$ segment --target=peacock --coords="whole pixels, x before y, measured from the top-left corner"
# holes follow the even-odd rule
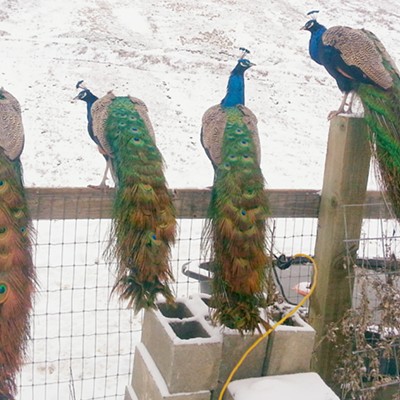
[[[268,199],[264,189],[265,183],[260,167],[260,145],[257,127],[257,118],[249,108],[245,107],[244,76],[245,71],[254,65],[245,57],[249,50],[243,49],[243,53],[231,73],[228,82],[226,95],[220,104],[211,107],[204,114],[202,120],[201,143],[214,168],[214,180],[208,212],[207,237],[213,261],[213,290],[211,303],[215,309],[213,317],[214,321],[233,329],[237,329],[241,332],[257,330],[264,322],[260,316],[259,308],[265,305],[264,289],[266,276],[265,272],[268,261],[266,250],[266,223],[269,212]]]
[[[164,165],[162,156],[155,143],[155,137],[146,106],[141,100],[130,96],[124,97],[117,97],[111,92],[99,99],[91,93],[89,89],[84,88],[77,97],[88,104],[88,121],[92,126],[94,140],[109,158],[112,172],[116,182],[116,191],[113,203],[113,223],[110,245],[107,252],[109,259],[117,258],[117,275],[113,290],[117,291],[122,299],[126,299],[136,312],[142,309],[155,307],[158,293],[163,295],[169,303],[175,300],[169,285],[173,278],[169,265],[170,251],[175,240],[176,226],[176,216],[171,194],[168,190],[163,170]]]
[[[111,161],[109,156],[101,145],[98,139],[94,134],[93,129],[93,122],[91,113],[91,109],[95,101],[99,99],[89,90],[83,85],[83,80],[79,80],[76,85],[76,89],[84,89],[79,92],[75,99],[84,100],[87,105],[87,117],[88,121],[87,128],[90,138],[95,142],[98,147],[99,152],[102,154],[105,159],[106,163],[106,168],[102,179],[99,185],[89,185],[89,187],[98,189],[107,188],[106,182],[110,168]]]
[[[336,26],[328,29],[316,21],[315,15],[318,11],[308,13],[311,17],[302,29],[310,31],[309,51],[311,58],[319,64],[323,65],[330,75],[334,77],[340,90],[345,94],[338,110],[330,112],[328,119],[344,112],[352,113],[352,104],[355,93],[360,99],[364,109],[364,117],[370,132],[370,139],[372,151],[377,161],[379,175],[382,188],[386,191],[396,218],[400,218],[400,74],[394,62],[379,39],[370,31],[363,29],[355,29],[344,26]],[[347,111],[344,109],[349,95],[350,101]]]
[[[32,248],[32,236],[33,230],[22,177],[22,168],[20,158],[24,145],[24,134],[20,106],[16,98],[4,89],[0,89],[0,399],[14,399],[16,392],[16,377],[23,363],[30,334],[30,317],[36,284],[36,277],[31,254]]]

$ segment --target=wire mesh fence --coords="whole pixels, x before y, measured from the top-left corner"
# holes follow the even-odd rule
[[[140,342],[142,315],[137,315],[111,293],[114,282],[115,265],[106,263],[104,256],[110,233],[110,208],[112,193],[86,190],[48,191],[30,197],[36,232],[34,247],[34,260],[38,274],[39,288],[35,300],[32,323],[32,334],[27,361],[19,377],[18,399],[81,399],[121,399],[131,378],[135,345]],[[271,207],[273,214],[270,224],[270,239],[268,243],[274,262],[275,282],[284,299],[290,303],[298,303],[312,278],[312,267],[306,263],[293,263],[292,256],[299,253],[314,254],[318,222],[318,200],[314,193],[273,192]],[[202,249],[202,242],[209,191],[178,192],[175,201],[179,218],[177,240],[172,252],[171,264],[175,280],[172,287],[176,296],[185,297],[208,288],[203,284],[211,275],[205,264],[207,260]],[[368,219],[364,220],[358,258],[364,260],[380,259],[389,260],[392,267],[399,250],[398,226],[385,215],[380,216],[377,210],[371,208]],[[357,262],[360,266],[355,271],[362,270],[380,277],[387,283],[389,269],[377,271]],[[354,279],[354,306],[359,305],[360,281],[358,274]],[[376,311],[373,323],[379,323],[379,298],[374,305]],[[349,250],[352,244],[352,238],[348,238]]]
[[[32,334],[27,361],[19,377],[19,388],[18,399],[81,399],[121,399],[131,378],[135,345],[140,342],[142,314],[137,315],[111,293],[114,282],[115,265],[106,263],[104,256],[110,234],[110,203],[112,196],[109,192],[65,191],[50,190],[43,195],[30,196],[36,234],[33,250],[39,285],[35,299],[31,329]],[[190,212],[178,206],[177,214],[186,217],[178,219],[178,232],[176,244],[172,250],[172,267],[175,279],[172,285],[175,295],[185,297],[204,289],[196,277],[187,273],[188,268],[196,274],[209,276],[210,272],[202,269],[205,259],[202,244],[207,200],[198,205],[198,199],[205,195],[195,191]],[[316,235],[316,219],[305,217],[290,218],[285,216],[272,221],[271,227],[273,236],[271,250],[276,258],[282,255],[289,256],[301,251],[312,254]],[[296,303],[300,296],[293,288],[297,283],[310,281],[312,271],[308,268],[295,266],[285,270],[277,269],[277,278],[288,300]],[[297,210],[306,208],[301,201],[292,203]],[[195,218],[188,218],[188,213],[192,214]]]
[[[387,389],[391,390],[394,396],[400,386],[400,224],[394,219],[387,219],[387,213],[380,214],[380,210],[385,209],[379,204],[363,205],[374,209],[375,218],[363,220],[360,239],[346,236],[346,244],[348,260],[348,279],[350,288],[352,292],[352,308],[341,322],[340,331],[346,337],[345,342],[350,348],[337,372],[342,381],[343,398],[355,398],[346,396],[356,395],[363,400],[367,400],[376,398],[378,390]],[[359,205],[344,206],[344,219],[350,213]],[[359,246],[355,260],[352,255],[355,246]]]
[[[140,318],[133,316],[132,312],[110,295],[113,279],[112,268],[105,264],[102,253],[106,244],[106,237],[110,220],[42,220],[36,222],[37,239],[34,250],[34,258],[40,287],[35,298],[31,345],[29,353],[30,357],[21,375],[20,390],[20,399],[66,399],[71,398],[84,399],[117,398],[118,394],[123,393],[124,385],[128,380],[131,361],[131,348],[136,339],[140,338]]]

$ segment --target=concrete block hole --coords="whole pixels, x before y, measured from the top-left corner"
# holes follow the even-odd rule
[[[187,321],[185,322],[171,322],[170,325],[173,330],[178,337],[183,340],[198,338],[209,338],[210,336],[198,321]]]
[[[180,302],[176,302],[175,304],[161,303],[158,304],[158,307],[163,316],[167,318],[176,318],[180,319],[189,318],[193,316],[193,315],[189,309],[185,304]]]

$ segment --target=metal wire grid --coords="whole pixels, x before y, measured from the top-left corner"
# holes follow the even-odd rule
[[[284,255],[289,258],[300,253],[305,253],[309,255],[314,255],[317,227],[317,219],[311,218],[279,218],[271,222],[272,232],[272,253],[275,258]],[[303,296],[296,291],[296,287],[307,288],[312,278],[312,265],[308,263],[306,264],[298,264],[294,263],[288,268],[283,270],[275,268],[278,287],[285,300],[290,303],[298,304]]]
[[[68,400],[122,399],[131,378],[135,345],[140,342],[141,330],[141,315],[136,315],[115,297],[110,295],[114,280],[114,266],[106,264],[103,254],[108,242],[110,227],[110,219],[54,219],[34,221],[36,235],[33,254],[38,276],[39,289],[35,299],[32,323],[32,334],[27,361],[19,377],[19,391],[17,399]],[[183,274],[182,266],[189,263],[202,273],[200,266],[204,259],[201,246],[205,220],[201,219],[180,219],[178,223],[178,238],[172,252],[172,266],[175,279],[172,286],[176,295],[186,297],[199,291],[199,282]],[[291,255],[299,252],[314,253],[316,220],[282,218],[274,221],[273,238],[273,253]],[[294,266],[278,273],[286,294],[291,301],[297,302],[300,296],[291,289],[295,283],[311,280],[311,269]]]
[[[35,299],[32,329],[32,339],[29,353],[30,359],[21,373],[19,399],[99,399],[118,398],[129,379],[133,343],[140,339],[140,317],[133,317],[132,312],[110,295],[113,279],[112,268],[106,265],[102,256],[109,227],[109,220],[42,220],[36,222],[37,239],[34,248],[34,261],[36,266],[40,288]]]
[[[357,260],[353,260],[354,268],[349,268],[349,282],[353,295],[352,301],[354,310],[359,310],[361,304],[368,306],[368,326],[365,334],[368,339],[367,346],[356,341],[354,351],[362,355],[366,361],[365,368],[360,371],[360,379],[362,390],[367,391],[376,390],[373,386],[385,387],[390,386],[396,391],[400,384],[400,314],[394,315],[391,319],[391,326],[387,326],[387,322],[383,319],[383,307],[389,307],[392,301],[396,309],[399,303],[400,289],[400,226],[397,220],[382,218],[363,220],[357,255]],[[368,364],[374,351],[379,360],[378,371],[382,376],[381,381],[371,385],[370,381],[366,380],[365,375],[369,369]],[[389,354],[385,354],[379,340],[394,337]],[[347,254],[349,258],[358,239],[346,237]],[[360,205],[349,205],[344,208],[344,218],[356,208]],[[385,306],[385,292],[392,295]],[[378,205],[363,205],[363,207],[378,207]]]

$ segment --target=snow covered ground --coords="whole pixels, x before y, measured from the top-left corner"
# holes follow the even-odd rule
[[[247,72],[247,104],[258,117],[263,153],[262,168],[270,188],[321,188],[328,124],[327,113],[339,105],[341,95],[331,77],[309,58],[307,51],[309,33],[298,30],[306,22],[305,13],[311,9],[320,9],[319,21],[329,26],[339,24],[368,28],[378,35],[396,61],[400,58],[398,0],[375,1],[371,0],[312,1],[280,0],[260,1],[229,0],[196,2],[192,0],[114,0],[0,0],[0,32],[2,53],[1,84],[18,98],[22,105],[26,136],[26,144],[23,156],[26,184],[30,186],[83,186],[100,180],[103,169],[103,158],[98,155],[85,130],[85,106],[70,102],[76,93],[75,84],[81,78],[99,97],[111,89],[118,95],[130,94],[140,98],[147,104],[157,137],[157,141],[166,161],[168,182],[171,187],[204,187],[212,182],[212,169],[199,142],[201,118],[205,110],[223,98],[229,73],[235,64],[239,46],[251,49],[251,60],[258,65]]]
[[[206,109],[223,98],[229,73],[235,64],[240,45],[251,50],[251,61],[258,64],[246,73],[246,103],[258,117],[262,148],[262,168],[269,188],[321,188],[328,130],[327,113],[339,105],[341,95],[331,77],[309,58],[307,50],[309,34],[298,29],[306,22],[305,13],[312,9],[320,9],[319,21],[327,26],[339,24],[367,28],[379,37],[395,60],[400,64],[398,0],[339,0],[335,1],[257,0],[250,2],[242,0],[199,1],[189,0],[0,0],[0,19],[1,57],[0,84],[18,98],[22,106],[26,140],[23,158],[26,186],[82,186],[100,182],[104,169],[104,162],[86,132],[86,112],[84,104],[70,102],[76,94],[75,83],[82,78],[98,97],[112,89],[116,95],[130,94],[143,100],[147,105],[156,133],[158,145],[165,159],[169,187],[206,187],[212,183],[212,168],[200,144],[199,135],[202,115]],[[43,282],[70,289],[61,279],[69,276],[59,268],[51,271],[59,277],[45,277]],[[48,247],[44,272],[48,274],[56,256]],[[56,392],[60,399],[67,399],[68,373],[61,373],[66,386]],[[92,254],[83,264],[95,265],[100,260]],[[47,365],[43,377],[59,373]],[[65,227],[52,228],[52,234],[63,232]],[[49,235],[47,226],[40,235]],[[373,178],[369,188],[376,188]],[[60,330],[64,323],[57,321]],[[52,305],[59,304],[61,296]],[[33,364],[32,369],[42,366]]]

